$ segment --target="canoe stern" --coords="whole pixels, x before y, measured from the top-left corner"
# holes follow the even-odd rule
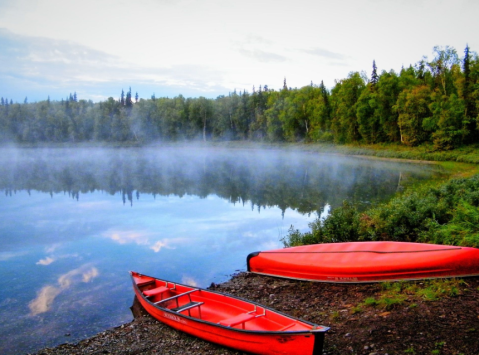
[[[252,258],[258,256],[260,253],[260,251],[256,251],[258,252],[253,252],[249,254],[248,253],[247,260],[247,271],[250,272],[251,272],[250,261]]]

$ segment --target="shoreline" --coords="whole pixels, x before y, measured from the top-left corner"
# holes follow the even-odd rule
[[[457,290],[449,290],[433,301],[427,294],[409,294],[407,290],[412,286],[425,289],[435,281],[414,281],[397,283],[341,284],[298,281],[269,277],[242,272],[231,276],[230,280],[220,284],[212,284],[209,288],[221,292],[228,293],[260,303],[276,309],[281,312],[332,328],[326,334],[323,354],[338,355],[347,353],[377,355],[406,353],[417,354],[479,354],[479,313],[473,310],[479,310],[479,277],[456,279]],[[155,320],[134,303],[131,310],[135,316],[133,321],[105,331],[76,343],[68,343],[40,350],[34,355],[93,354],[208,354],[239,355],[244,353],[204,341],[173,329]],[[405,298],[386,307],[378,305],[366,306],[364,301],[384,297],[387,284],[400,287]]]

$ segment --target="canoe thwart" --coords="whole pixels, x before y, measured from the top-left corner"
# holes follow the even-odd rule
[[[192,309],[192,308],[201,306],[205,302],[190,302],[188,303],[178,307],[173,308],[170,310],[177,312],[181,312],[183,311]]]
[[[158,305],[158,304],[172,300],[177,299],[182,296],[184,296],[188,295],[188,296],[192,293],[198,291],[198,289],[195,289],[182,293],[176,295],[159,301],[158,302],[154,302],[154,304]],[[191,301],[191,298],[190,299]]]

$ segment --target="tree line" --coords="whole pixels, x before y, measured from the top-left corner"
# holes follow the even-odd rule
[[[288,88],[285,78],[282,90],[271,90],[265,85],[251,91],[234,92],[211,99],[203,97],[186,98],[181,95],[174,97],[139,99],[137,92],[133,99],[131,87],[125,96],[123,89],[120,98],[95,103],[77,98],[76,93],[60,101],[47,100],[33,103],[16,103],[2,97],[0,103],[0,141],[24,143],[53,142],[131,142],[146,143],[161,140],[244,140],[278,142],[333,142],[337,144],[399,142],[409,146],[432,143],[437,150],[445,150],[477,141],[479,137],[479,57],[466,46],[462,59],[454,48],[448,46],[433,48],[434,59],[429,60],[425,57],[415,64],[396,72],[392,70],[379,73],[374,60],[371,74],[352,72],[345,79],[337,80],[330,90],[322,82],[298,88]]]

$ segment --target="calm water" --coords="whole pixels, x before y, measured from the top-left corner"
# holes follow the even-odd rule
[[[286,235],[291,224],[303,231],[308,229],[308,223],[348,199],[364,207],[386,198],[416,179],[430,178],[435,172],[428,166],[284,151],[223,150],[188,148],[115,149],[0,149],[0,354],[21,354],[66,342],[73,342],[131,320],[130,306],[134,297],[128,271],[133,270],[175,281],[204,287],[224,281],[233,273],[246,268],[246,256],[253,251],[282,247],[280,239]]]

